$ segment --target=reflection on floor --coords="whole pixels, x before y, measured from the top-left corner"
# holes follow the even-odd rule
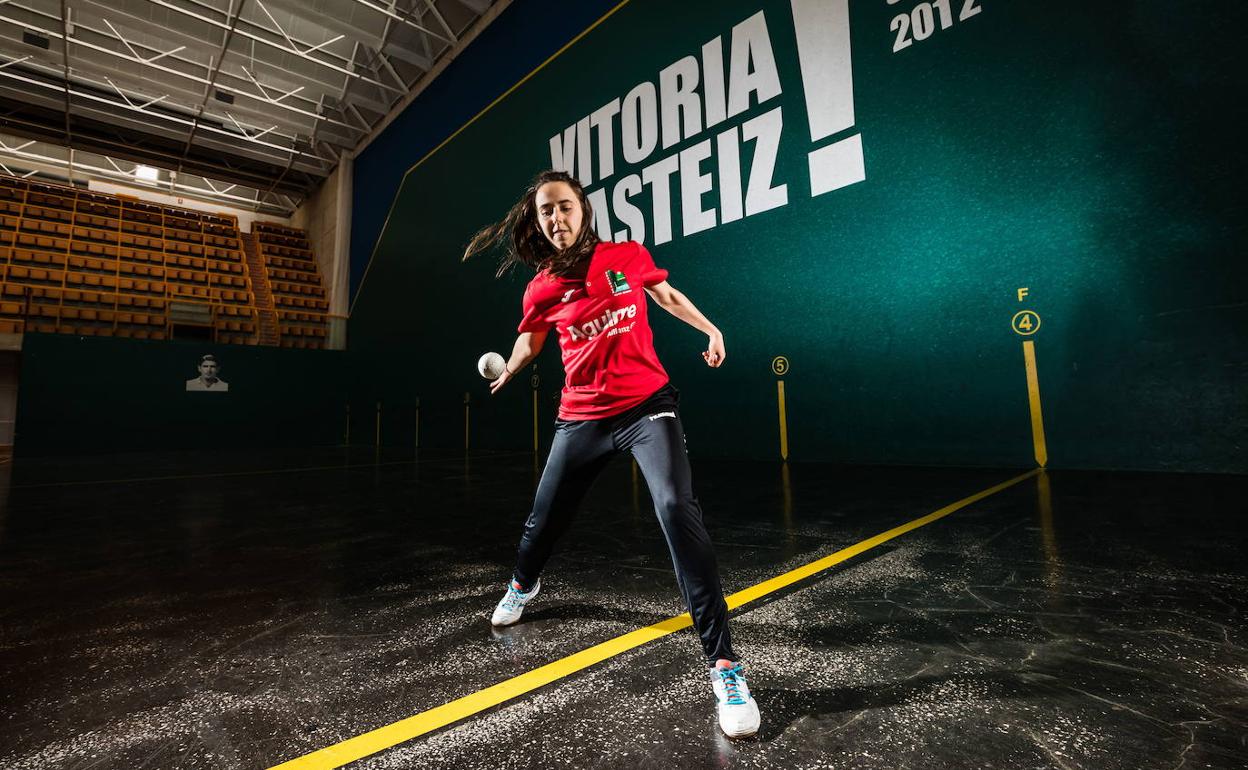
[[[338,449],[278,454],[129,456],[106,461],[23,461],[0,466],[0,714],[0,768],[253,768],[274,765],[406,717],[682,611],[665,546],[643,487],[625,460],[607,470],[547,571],[541,596],[515,628],[495,632],[487,621],[509,569],[535,480],[532,454],[373,455]],[[1248,765],[1248,571],[1244,477],[1048,472],[983,500],[735,614],[732,627],[765,719],[757,740],[729,743],[715,728],[712,697],[692,630],[676,633],[453,726],[362,759],[359,768],[1016,768],[1241,768]],[[695,462],[695,478],[728,592],[742,589],[940,508],[1016,475],[1019,470],[878,468]]]

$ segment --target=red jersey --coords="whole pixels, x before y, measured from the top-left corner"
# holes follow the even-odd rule
[[[555,277],[543,269],[529,282],[523,297],[524,316],[518,328],[520,332],[541,332],[556,328],[566,376],[558,418],[569,420],[600,419],[617,415],[638,404],[666,384],[669,378],[654,352],[652,332],[647,319],[647,296],[643,288],[663,282],[669,273],[656,267],[650,254],[641,244],[632,241],[623,243],[601,242],[596,248],[583,275]]]

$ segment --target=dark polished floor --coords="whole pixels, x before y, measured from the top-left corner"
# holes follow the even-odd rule
[[[661,533],[627,461],[609,468],[544,578],[543,592],[517,628],[494,632],[487,621],[509,568],[536,474],[531,454],[407,456],[325,450],[226,456],[189,454],[0,464],[0,738],[0,769],[264,768],[399,720],[682,611]],[[1036,476],[735,613],[733,631],[764,716],[758,740],[730,743],[715,728],[712,697],[692,630],[668,636],[463,722],[361,760],[358,768],[1004,768],[1239,769],[1248,766],[1248,523],[1248,477],[1054,472]],[[1019,470],[878,468],[695,462],[695,477],[728,592],[739,590],[897,526],[1018,475]]]

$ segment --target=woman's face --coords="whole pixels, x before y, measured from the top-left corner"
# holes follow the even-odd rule
[[[537,191],[535,201],[539,227],[544,235],[558,251],[562,251],[574,243],[581,230],[583,217],[583,210],[577,195],[570,185],[565,182],[558,181],[545,183]]]

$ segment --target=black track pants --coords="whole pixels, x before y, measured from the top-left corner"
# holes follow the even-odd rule
[[[628,413],[617,418],[586,421],[557,421],[555,437],[519,547],[515,578],[526,591],[536,583],[557,539],[566,531],[584,495],[603,468],[617,453],[632,452],[647,483],[671,554],[676,577],[710,665],[718,659],[738,660],[731,648],[725,602],[711,542],[703,524],[700,506],[692,491],[691,473],[684,443],[683,430],[676,406],[677,392],[669,385]]]

